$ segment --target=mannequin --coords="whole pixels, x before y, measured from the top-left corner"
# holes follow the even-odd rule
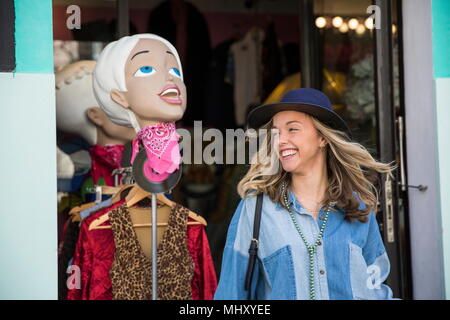
[[[154,239],[153,244],[158,246],[158,252],[151,252],[150,227],[150,220],[150,208],[142,207],[148,196],[141,188],[142,201],[136,200],[137,207],[125,198],[91,215],[82,222],[73,264],[81,269],[81,288],[68,291],[68,299],[127,299],[147,300],[155,297],[152,291],[157,286],[158,299],[212,299],[217,283],[207,238],[203,225],[189,220],[189,210],[178,204],[163,201],[152,209],[152,213],[158,212],[157,220],[159,237]],[[182,117],[186,107],[186,93],[180,61],[177,51],[167,40],[153,34],[139,34],[120,39],[107,45],[100,55],[93,76],[94,93],[100,107],[115,124],[132,128],[137,132],[132,147],[142,148],[132,161],[138,162],[144,151],[150,163],[144,162],[156,176],[170,175],[179,171],[180,156],[174,122]],[[161,154],[154,153],[155,163],[164,165],[152,167],[150,151],[159,151],[158,142],[163,146]],[[98,228],[90,228],[96,221],[106,219]],[[129,192],[135,198],[139,192],[134,186]],[[153,272],[157,264],[158,270]]]
[[[91,174],[93,179],[93,183],[97,183],[101,176],[107,185],[113,185],[113,179],[110,174],[111,170],[120,167],[120,162],[123,150],[123,145],[133,139],[135,133],[132,129],[113,123],[101,108],[99,108],[93,92],[92,83],[92,73],[96,65],[95,61],[84,60],[76,62],[69,65],[64,68],[56,74],[56,92],[57,124],[58,128],[64,132],[70,133],[74,133],[80,136],[91,145],[90,154],[92,161],[92,169]]]
[[[186,107],[187,94],[183,78],[181,63],[177,51],[167,40],[152,34],[139,34],[128,37],[124,37],[117,41],[109,44],[103,51],[94,72],[94,92],[101,107],[113,122],[117,124],[134,128],[137,133],[143,128],[164,123],[173,123],[182,118]],[[151,254],[148,228],[137,228],[136,233],[147,256]],[[146,216],[141,209],[130,208],[131,220],[149,223],[148,208]],[[159,207],[158,212],[158,222],[168,223],[170,213]],[[159,227],[158,246],[164,230]]]

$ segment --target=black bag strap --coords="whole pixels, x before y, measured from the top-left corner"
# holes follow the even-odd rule
[[[254,267],[256,260],[257,256],[257,252],[259,244],[258,237],[259,239],[259,235],[261,216],[262,207],[263,199],[263,193],[259,193],[257,196],[253,229],[253,237],[250,244],[249,253],[249,261],[245,280],[245,284],[244,288],[248,293],[248,299],[250,299],[251,293],[251,285],[253,274]]]

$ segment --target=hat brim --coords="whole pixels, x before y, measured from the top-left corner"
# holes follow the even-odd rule
[[[342,118],[336,113],[318,105],[289,103],[276,103],[272,104],[269,104],[258,106],[249,113],[248,118],[248,122],[249,128],[253,128],[256,129],[269,122],[276,113],[283,111],[296,111],[305,113],[315,117],[320,121],[334,129],[342,131],[350,135],[350,130]]]

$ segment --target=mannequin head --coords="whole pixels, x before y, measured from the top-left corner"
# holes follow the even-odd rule
[[[186,107],[186,88],[183,81],[183,75],[180,61],[177,51],[167,40],[152,34],[139,34],[128,37],[124,37],[107,45],[101,54],[94,72],[94,93],[101,107],[116,124],[132,127],[136,130],[160,122],[174,122],[182,118]]]
[[[56,105],[57,127],[61,130],[68,133],[74,133],[82,137],[91,145],[97,144],[101,145],[112,144],[123,144],[133,139],[134,133],[132,129],[115,124],[109,120],[103,110],[99,108],[93,92],[92,83],[92,73],[96,65],[96,61],[88,61],[86,60],[73,63],[65,67],[55,75],[56,89]]]
[[[97,129],[97,145],[105,145],[124,144],[130,141],[134,138],[135,134],[134,130],[130,128],[113,123],[102,109],[98,107],[91,107],[86,110],[86,115],[89,120],[94,123]]]

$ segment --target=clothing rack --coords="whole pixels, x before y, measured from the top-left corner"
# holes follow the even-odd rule
[[[123,184],[131,184],[135,183],[132,173],[132,167],[130,166],[131,167],[126,167],[115,169],[112,172],[112,176],[114,176],[114,182],[115,186]],[[119,178],[120,176],[120,180],[119,182]]]

